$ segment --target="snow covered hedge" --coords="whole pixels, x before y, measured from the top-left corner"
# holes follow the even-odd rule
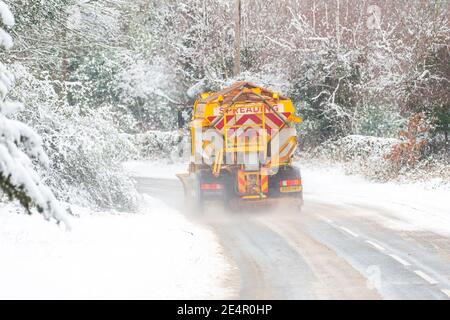
[[[450,159],[446,151],[442,149],[442,153],[434,154],[425,158],[418,162],[416,166],[412,168],[402,167],[396,179],[402,182],[415,181],[420,182],[426,186],[430,186],[432,188],[440,188],[450,190]]]
[[[325,166],[332,165],[339,163],[348,174],[360,174],[371,179],[380,181],[395,180],[401,182],[427,182],[432,181],[432,187],[443,186],[450,186],[450,160],[444,149],[440,154],[436,154],[423,158],[414,166],[397,167],[385,157],[392,152],[393,146],[398,144],[402,140],[391,138],[383,138],[370,136],[354,135],[350,135],[343,138],[331,141],[331,140],[312,150],[305,150],[300,153],[302,158],[308,161],[312,160],[316,163],[320,163]]]
[[[88,108],[83,109],[79,106],[70,106],[59,98],[50,79],[37,79],[23,65],[17,64],[13,66],[17,77],[17,85],[14,91],[14,95],[30,107],[18,116],[23,121],[32,125],[43,138],[44,148],[50,158],[48,169],[38,165],[38,169],[45,178],[46,183],[52,187],[59,199],[71,203],[89,207],[112,208],[120,210],[133,210],[136,206],[136,191],[131,180],[121,169],[121,163],[138,153],[128,135],[120,132],[114,125],[114,107],[104,107],[96,109]]]
[[[135,144],[141,147],[140,153],[143,158],[155,160],[160,159],[166,159],[170,158],[175,161],[176,161],[188,155],[190,149],[187,135],[179,131],[149,131],[145,133],[136,135],[135,140]]]
[[[384,158],[391,150],[394,145],[400,142],[398,139],[356,135],[350,135],[340,139],[326,142],[311,152],[302,152],[306,156],[318,158],[325,162],[340,162],[349,173],[358,173],[374,179],[386,180],[393,175],[393,169],[392,164]]]

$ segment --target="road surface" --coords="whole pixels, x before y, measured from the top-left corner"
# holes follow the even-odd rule
[[[450,299],[450,239],[432,232],[398,231],[387,228],[356,213],[369,210],[374,214],[389,214],[376,207],[366,207],[346,203],[331,205],[311,197],[305,191],[305,205],[301,213],[291,214],[276,209],[271,212],[226,213],[214,206],[201,218],[195,218],[196,222],[204,224],[216,233],[236,271],[225,285],[235,289],[237,299]],[[139,191],[160,199],[183,213],[183,190],[180,181],[166,179],[136,178]]]

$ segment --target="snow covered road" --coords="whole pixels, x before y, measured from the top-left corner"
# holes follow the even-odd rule
[[[208,226],[216,232],[232,263],[236,265],[238,271],[230,279],[230,285],[238,291],[240,298],[249,299],[344,299],[450,299],[450,205],[446,190],[426,190],[420,187],[369,183],[356,177],[348,177],[338,172],[304,168],[303,173],[305,188],[305,206],[301,214],[288,214],[281,212],[235,214],[223,212],[218,208],[211,209],[200,219],[195,219],[199,224]],[[159,169],[155,179],[147,169],[137,181],[141,191],[159,198],[177,210],[182,211],[183,207],[181,183],[173,179],[164,179],[164,174]],[[165,173],[171,171],[167,167]]]

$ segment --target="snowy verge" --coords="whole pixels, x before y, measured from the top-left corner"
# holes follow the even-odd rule
[[[404,164],[397,166],[394,161],[388,160],[392,153],[394,147],[399,145],[403,141],[398,139],[358,135],[349,135],[338,139],[327,141],[313,150],[301,153],[301,159],[313,163],[320,163],[321,165],[336,166],[342,167],[349,174],[360,174],[372,180],[382,182],[413,183],[420,183],[432,188],[441,187],[447,187],[450,191],[450,165],[448,153],[442,150],[438,153],[421,158],[413,167]]]
[[[139,214],[115,214],[93,213],[81,208],[72,210],[81,217],[72,219],[73,227],[72,232],[65,232],[37,215],[31,216],[15,213],[18,209],[13,205],[0,205],[0,299],[183,299],[228,298],[231,293],[223,287],[228,266],[212,232],[191,223],[182,216],[156,199],[145,196]]]
[[[344,170],[336,167],[321,167],[300,163],[305,193],[305,201],[312,199],[335,206],[345,206],[361,208],[367,208],[367,210],[352,210],[352,211],[378,221],[388,227],[401,230],[425,230],[432,231],[446,235],[450,235],[450,192],[446,187],[431,189],[427,186],[419,183],[413,184],[402,184],[390,182],[386,183],[378,183],[369,181],[358,175],[345,175]]]
[[[150,160],[145,161],[129,161],[124,163],[123,166],[124,170],[127,171],[130,176],[137,177],[151,178],[172,179],[177,179],[176,174],[179,173],[183,173],[187,172],[188,168],[188,163],[170,163],[166,160],[156,161]]]

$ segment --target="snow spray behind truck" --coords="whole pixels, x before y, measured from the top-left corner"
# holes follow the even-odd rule
[[[207,201],[222,201],[233,208],[246,204],[294,203],[296,208],[300,208],[303,203],[302,183],[300,170],[292,165],[292,156],[298,145],[295,123],[301,122],[301,118],[295,116],[295,109],[291,100],[277,93],[247,82],[238,82],[218,92],[202,94],[194,104],[193,117],[189,125],[191,137],[191,159],[187,173],[177,175],[183,183],[186,200],[191,210],[201,209]]]

